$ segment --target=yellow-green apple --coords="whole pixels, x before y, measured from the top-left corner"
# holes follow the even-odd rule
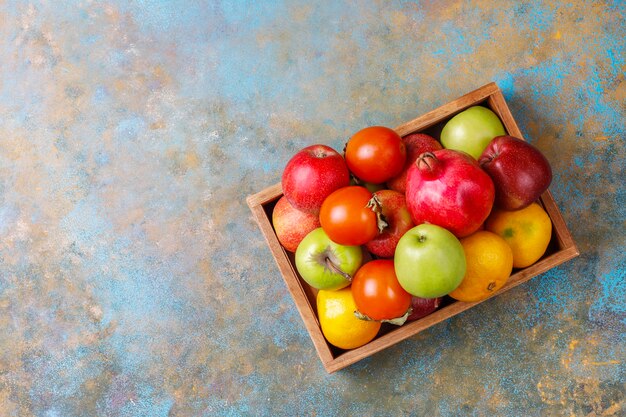
[[[404,194],[393,190],[380,190],[373,193],[373,196],[379,201],[385,226],[383,230],[371,240],[365,244],[365,248],[371,253],[380,258],[393,258],[396,246],[403,234],[414,226],[409,212],[406,203]]]
[[[291,252],[295,252],[299,244],[306,235],[313,230],[321,226],[317,215],[301,211],[292,206],[283,195],[277,202],[272,213],[272,222],[274,229],[279,241],[284,248]]]
[[[550,164],[544,155],[535,147],[529,143],[514,137],[505,135],[494,138],[488,145],[479,159],[479,164],[491,177],[495,186],[495,205],[502,209],[511,211],[525,208],[540,197],[548,188],[552,179],[552,172]]]
[[[466,269],[466,260],[463,248],[459,240],[449,231],[439,226],[431,224],[421,224],[407,231],[398,243],[394,258],[394,267],[400,285],[410,294],[421,298],[435,298],[444,296],[458,287],[463,279]]]
[[[496,114],[491,110],[482,106],[473,106],[455,115],[446,123],[439,137],[444,148],[463,151],[478,159],[487,145],[494,137],[506,134],[502,123]]]
[[[351,246],[339,245],[331,240],[321,227],[310,232],[299,244],[295,254],[296,269],[302,278],[312,287],[322,290],[335,290],[347,287],[355,273],[361,265],[363,260],[363,252],[361,246]]]
[[[419,133],[414,133],[401,138],[404,144],[407,152],[406,160],[403,169],[399,175],[387,181],[387,187],[392,190],[398,191],[404,193],[406,189],[406,179],[408,170],[415,162],[420,155],[425,152],[431,152],[442,149],[441,144],[435,139],[427,134]]]
[[[343,157],[331,147],[319,143],[305,148],[296,153],[288,162],[283,172],[281,183],[284,195],[294,207],[302,211],[318,214],[323,201],[332,192],[342,187],[349,185],[350,177],[347,166]]]

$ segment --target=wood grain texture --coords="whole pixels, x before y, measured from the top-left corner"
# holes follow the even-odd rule
[[[255,207],[262,206],[279,199],[283,195],[282,190],[282,183],[278,183],[250,196],[249,195],[246,199],[247,204],[251,209]]]
[[[508,134],[515,137],[525,140],[504,98],[504,97],[499,89],[487,98],[487,102],[489,106],[500,118]]]
[[[323,365],[327,372],[332,373],[380,351],[487,300],[469,303],[456,301],[419,320],[406,324],[378,337],[366,345],[352,350],[339,353],[331,348],[325,340],[316,315],[315,300],[316,291],[307,285],[298,275],[293,258],[287,254],[278,241],[265,208],[282,196],[282,189],[279,183],[248,197],[247,201],[264,236],[303,321]],[[462,110],[474,105],[485,103],[500,117],[507,132],[516,137],[523,138],[501,92],[495,83],[490,83],[453,101],[395,128],[401,136],[426,129],[443,122]],[[526,268],[514,272],[504,286],[487,299],[494,297],[531,279],[579,255],[578,250],[550,192],[546,191],[541,197],[540,202],[552,220],[554,234],[557,241],[557,247],[552,253],[547,253],[536,263]]]
[[[294,264],[287,254],[285,249],[281,246],[273,228],[264,206],[277,200],[282,196],[282,188],[280,184],[276,184],[248,197],[247,202],[278,266],[282,277],[291,295],[319,356],[323,363],[332,361],[332,354],[321,330],[314,307],[310,301],[311,288],[299,278]]]
[[[427,113],[397,127],[394,130],[401,136],[420,131],[428,128],[438,123],[467,108],[482,102],[490,96],[499,91],[497,85],[492,82],[469,93],[453,101]]]
[[[577,256],[579,253],[576,245],[558,207],[549,190],[548,190],[541,196],[540,200],[551,219],[561,249],[574,250]]]

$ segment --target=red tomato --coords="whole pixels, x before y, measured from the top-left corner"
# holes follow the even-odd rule
[[[406,150],[405,145],[400,136],[392,129],[381,126],[374,126],[363,129],[352,136],[346,146],[345,157],[349,170],[358,178],[363,181],[375,184],[380,184],[396,176],[402,171],[406,158]]]
[[[367,205],[374,195],[365,188],[360,186],[347,186],[339,189],[330,194],[323,202],[320,212],[320,220],[321,226],[331,240],[338,244],[354,246],[365,244],[374,238],[378,233],[377,217],[374,211]]]
[[[411,304],[411,295],[402,288],[397,279],[394,268],[394,260],[380,259],[371,261],[363,265],[356,273],[351,284],[351,289],[358,311],[372,319],[377,320],[388,320],[401,317],[407,312]]]

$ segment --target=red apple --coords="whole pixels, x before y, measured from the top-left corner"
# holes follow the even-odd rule
[[[277,202],[272,213],[272,223],[279,241],[284,248],[291,252],[295,252],[299,244],[306,235],[313,230],[321,226],[317,215],[301,211],[292,206],[287,199],[283,196]]]
[[[324,199],[334,191],[338,189],[349,185],[350,177],[348,169],[344,159],[337,151],[325,145],[317,144],[305,148],[296,153],[287,164],[282,176],[282,186],[284,195],[295,208],[313,214],[318,214]]]
[[[413,296],[411,300],[412,313],[408,316],[407,321],[412,321],[417,320],[426,316],[438,309],[443,299],[442,297],[436,298],[422,298]]]
[[[412,166],[420,155],[425,152],[431,152],[442,149],[442,145],[437,140],[430,136],[422,133],[413,133],[402,138],[407,151],[407,155],[404,167],[399,175],[387,181],[388,188],[405,194],[406,188],[406,179],[409,168]]]
[[[495,186],[495,205],[499,208],[510,211],[525,208],[540,197],[548,188],[552,179],[552,173],[550,164],[543,154],[535,147],[529,143],[511,136],[498,136],[492,140],[479,158],[479,164],[491,177]]]
[[[487,173],[481,169],[476,160],[465,152],[448,149],[443,149],[431,153],[427,152],[421,155],[409,170],[407,178],[406,203],[413,221],[417,225],[429,223],[443,227],[459,238],[469,235],[477,230],[490,214],[494,200],[494,186],[493,182]]]
[[[381,233],[365,244],[366,249],[371,253],[381,258],[393,258],[397,244],[403,234],[414,226],[407,207],[404,194],[393,190],[380,190],[372,193],[379,201],[381,205],[383,220],[388,224]]]

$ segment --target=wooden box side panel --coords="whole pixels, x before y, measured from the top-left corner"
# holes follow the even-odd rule
[[[503,95],[498,88],[488,99],[487,102],[490,108],[498,115],[504,126],[508,134],[517,138],[524,139],[520,130],[507,105]]]
[[[399,126],[394,129],[400,136],[405,136],[411,133],[424,130],[438,123],[467,108],[482,102],[489,98],[493,94],[499,90],[496,84],[492,82],[469,93],[453,101],[427,113]]]
[[[310,336],[318,355],[324,364],[333,360],[333,356],[323,335],[315,312],[311,304],[306,291],[298,277],[288,256],[278,240],[264,207],[264,204],[275,201],[282,196],[282,190],[279,183],[247,198],[247,202],[278,266],[282,277]]]
[[[541,203],[551,219],[553,226],[559,245],[563,249],[572,250],[577,256],[579,252],[568,228],[556,203],[549,190],[544,193],[540,199]]]

